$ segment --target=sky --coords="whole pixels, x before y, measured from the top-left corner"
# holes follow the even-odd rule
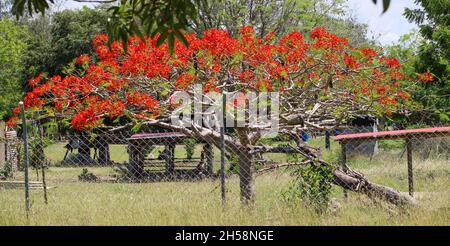
[[[405,7],[414,8],[415,6],[413,0],[392,0],[389,8],[386,13],[382,14],[382,1],[379,0],[377,5],[374,5],[371,0],[347,0],[347,3],[351,11],[359,22],[368,24],[369,30],[368,36],[376,40],[383,45],[388,45],[397,41],[403,35],[408,33],[417,26],[408,22],[403,15],[404,9]],[[63,8],[79,8],[85,5],[92,6],[92,4],[75,2],[76,1],[67,0]]]
[[[413,8],[417,8],[417,7],[412,0],[392,0],[389,9],[382,15],[382,1],[379,0],[377,5],[374,5],[371,0],[347,0],[349,6],[359,22],[368,24],[370,36],[374,36],[381,44],[386,45],[397,41],[403,35],[408,33],[413,29],[418,27],[414,24],[409,23],[403,15],[405,7]]]

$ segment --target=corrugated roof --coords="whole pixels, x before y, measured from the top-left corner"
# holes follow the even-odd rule
[[[412,137],[439,137],[450,136],[450,126],[448,127],[444,127],[422,128],[416,129],[398,130],[390,131],[370,132],[358,133],[338,135],[334,139],[338,141],[359,140],[382,139],[398,139]]]

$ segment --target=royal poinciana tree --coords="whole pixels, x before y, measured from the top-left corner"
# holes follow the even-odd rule
[[[173,125],[169,119],[175,107],[172,98],[173,92],[182,91],[193,94],[194,84],[202,84],[204,92],[279,92],[280,102],[280,132],[297,138],[299,131],[332,129],[344,124],[354,116],[370,114],[386,114],[406,110],[404,106],[410,97],[408,92],[413,86],[418,76],[410,77],[404,73],[397,59],[382,56],[379,50],[350,47],[346,39],[330,33],[322,28],[313,29],[307,38],[297,31],[280,38],[271,33],[263,38],[257,38],[252,27],[244,27],[237,38],[231,37],[226,31],[213,29],[205,31],[201,38],[191,34],[185,35],[189,45],[175,44],[175,53],[171,55],[164,41],[165,37],[145,38],[145,42],[136,37],[130,38],[125,52],[121,43],[114,42],[109,49],[107,35],[96,36],[93,42],[100,60],[94,63],[89,56],[80,56],[74,63],[73,74],[64,77],[56,76],[47,79],[44,74],[29,81],[33,89],[24,98],[25,107],[30,110],[42,110],[68,118],[74,130],[87,131],[106,126],[104,121],[111,122],[119,117],[131,119],[127,125],[138,124],[154,125],[174,130],[196,138],[205,139],[219,146],[220,137],[218,125],[208,127],[191,121],[189,126]],[[246,124],[236,128],[236,134],[225,136],[226,149],[229,155],[237,155],[240,177],[241,196],[246,202],[255,200],[254,169],[251,161],[254,154],[264,152],[296,152],[304,156],[307,164],[334,166],[335,183],[351,190],[363,192],[370,196],[379,196],[395,203],[409,201],[409,198],[392,189],[371,183],[364,176],[345,167],[335,166],[320,159],[320,151],[299,141],[295,147],[279,149],[258,144],[261,134],[268,126]],[[432,80],[431,75],[419,75],[423,81]],[[108,126],[112,132],[121,126]],[[11,122],[18,119],[12,117]]]

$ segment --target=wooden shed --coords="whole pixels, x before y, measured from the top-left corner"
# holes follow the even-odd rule
[[[128,138],[128,150],[129,158],[128,169],[134,178],[144,178],[147,172],[144,169],[145,164],[148,159],[147,156],[148,149],[154,146],[164,146],[164,150],[159,155],[157,159],[165,162],[164,176],[169,177],[174,176],[176,173],[177,164],[187,160],[184,158],[175,158],[175,149],[177,144],[188,138],[186,135],[178,132],[157,132],[155,133],[145,133],[135,134]],[[204,142],[203,145],[202,154],[200,160],[199,158],[197,167],[201,167],[203,162],[205,165],[204,170],[206,174],[211,175],[213,172],[213,163],[214,159],[213,146],[209,143]],[[151,161],[156,159],[150,159]],[[195,159],[190,161],[196,161]]]

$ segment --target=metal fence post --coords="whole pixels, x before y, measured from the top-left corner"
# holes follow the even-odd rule
[[[29,165],[28,152],[28,140],[27,127],[25,113],[24,106],[23,102],[20,102],[19,105],[21,110],[22,124],[23,133],[24,149],[24,173],[25,193],[25,202],[27,218],[28,218],[29,214],[30,205],[29,188],[29,180],[28,169]]]
[[[220,143],[221,163],[220,175],[221,185],[221,192],[222,204],[224,205],[226,200],[225,193],[226,192],[225,187],[225,139],[224,141],[226,118],[225,108],[226,102],[226,98],[224,93],[222,93],[222,124],[220,127]]]

